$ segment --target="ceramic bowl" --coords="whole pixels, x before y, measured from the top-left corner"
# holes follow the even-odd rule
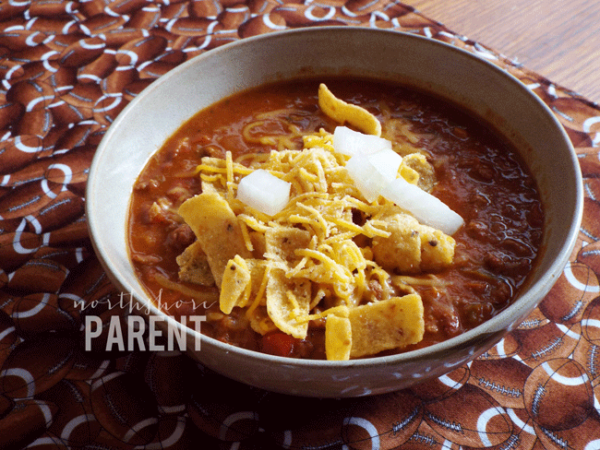
[[[273,81],[304,76],[345,74],[393,80],[433,93],[465,108],[494,126],[517,146],[540,186],[546,215],[545,234],[538,264],[528,283],[511,306],[484,324],[448,341],[426,348],[397,355],[341,362],[291,359],[267,355],[238,348],[198,334],[190,328],[183,330],[190,343],[200,337],[201,347],[187,346],[190,356],[216,372],[256,387],[289,394],[318,397],[345,397],[378,394],[404,388],[449,372],[488,350],[521,322],[544,297],[561,274],[574,247],[581,219],[583,198],[581,176],[574,151],[562,127],[542,101],[518,80],[494,65],[472,54],[447,44],[414,35],[386,30],[346,27],[325,27],[279,32],[246,39],[214,49],[179,66],[153,83],[125,108],[108,130],[97,150],[89,175],[87,190],[87,215],[92,241],[98,257],[117,288],[132,295],[152,317],[163,315],[152,303],[133,273],[126,241],[126,223],[132,185],[150,157],[178,127],[198,111],[231,94]],[[169,326],[182,326],[169,317],[165,323]]]

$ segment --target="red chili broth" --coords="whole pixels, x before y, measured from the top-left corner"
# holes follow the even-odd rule
[[[384,111],[409,122],[411,132],[420,137],[415,146],[423,149],[434,167],[438,181],[432,193],[464,218],[466,224],[454,236],[456,247],[453,267],[435,274],[444,284],[445,290],[423,286],[417,288],[425,308],[425,335],[422,342],[403,351],[428,346],[460,334],[486,321],[510,305],[534,266],[543,235],[543,209],[534,179],[515,149],[492,129],[458,108],[436,98],[409,88],[372,80],[331,78],[327,79],[276,83],[236,95],[201,111],[180,128],[151,159],[139,177],[132,197],[129,233],[130,248],[136,274],[149,293],[173,316],[218,312],[218,302],[208,307],[177,292],[163,289],[153,278],[157,272],[178,283],[176,258],[194,238],[173,212],[162,217],[150,217],[149,210],[153,203],[163,197],[173,203],[172,212],[185,200],[201,191],[199,176],[181,176],[192,173],[203,156],[225,157],[225,151],[232,151],[234,158],[248,152],[271,152],[272,146],[244,142],[241,131],[261,113],[283,109],[302,110],[306,115],[291,115],[288,120],[306,133],[324,128],[332,133],[336,124],[318,109],[317,86],[324,81],[333,93],[347,102],[363,106],[378,116],[386,130]],[[233,312],[231,316],[217,323],[203,322],[202,332],[225,342],[255,350],[295,357],[324,358],[322,324],[311,324],[307,340],[300,341],[282,336],[261,337],[243,324],[239,314]],[[286,132],[279,124],[269,123],[265,129],[255,128],[256,133],[276,134]],[[217,289],[182,283],[193,289],[218,299]],[[406,141],[405,137],[398,135],[393,140]],[[303,144],[297,139],[298,149]]]

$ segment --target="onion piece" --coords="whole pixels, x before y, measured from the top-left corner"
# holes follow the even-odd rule
[[[344,126],[337,126],[334,131],[333,138],[333,147],[336,152],[351,156],[358,154],[372,154],[385,149],[391,149],[392,145],[391,141],[374,135],[369,135],[358,132]]]
[[[428,193],[417,186],[409,183],[401,176],[385,186],[381,193],[385,198],[393,202],[401,208],[408,211],[421,223],[440,230],[449,235],[452,235],[465,223],[461,216],[452,210],[438,198]]]
[[[373,154],[367,155],[359,153],[350,158],[346,165],[346,169],[360,191],[369,202],[375,201],[385,187],[397,177],[399,167],[403,158],[394,151],[390,149],[384,149]]]
[[[285,208],[289,201],[290,195],[291,184],[278,178],[267,171],[262,169],[257,169],[242,179],[239,183],[237,193],[237,199],[249,206],[269,216],[273,216]]]

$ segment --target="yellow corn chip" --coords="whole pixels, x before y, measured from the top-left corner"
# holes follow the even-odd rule
[[[344,317],[339,317],[332,314],[327,317],[325,335],[325,344],[326,356],[328,360],[349,360],[352,346],[352,334],[351,323],[349,319]]]
[[[442,270],[452,264],[455,250],[455,240],[441,231],[419,223],[414,217],[403,213],[388,216],[381,219],[387,223],[386,230],[391,233],[389,237],[376,236],[373,240],[372,248],[375,261],[386,270],[406,274],[416,274],[422,272]]]
[[[387,224],[386,231],[391,232],[389,237],[374,236],[372,248],[374,259],[380,266],[389,271],[397,271],[401,273],[417,273],[420,271],[421,255],[421,239],[419,235],[419,230],[420,224],[415,218],[407,214],[395,214],[383,219]]]
[[[435,184],[436,178],[434,169],[422,153],[413,153],[403,157],[400,169],[402,176],[408,181],[417,185],[426,192],[430,192]],[[405,172],[408,175],[410,168],[419,175],[415,183],[405,176]]]
[[[270,228],[266,231],[265,235],[266,257],[271,260],[288,263],[292,264],[302,258],[295,255],[295,250],[307,248],[310,242],[311,236],[309,232],[301,229],[289,227],[277,227],[275,228]]]
[[[451,236],[447,235],[441,231],[425,225],[420,225],[421,245],[421,271],[439,271],[451,265],[453,261],[455,249],[455,241]]]
[[[240,306],[244,301],[244,295],[251,282],[251,274],[248,266],[244,260],[238,256],[229,261],[224,272],[222,282],[220,294],[220,308],[223,313],[230,314],[235,306]]]
[[[399,169],[399,174],[408,182],[414,185],[417,185],[419,181],[420,176],[418,172],[410,167],[409,167],[405,165],[401,165]]]
[[[265,234],[254,231],[249,232],[249,237],[253,248],[252,252],[255,258],[264,258],[266,251],[266,247]]]
[[[224,273],[221,290],[220,299],[220,307],[222,312],[229,314],[234,306],[245,307],[254,302],[259,292],[261,283],[265,273],[267,261],[259,259],[251,259],[245,260],[237,256],[229,261]]]
[[[251,258],[251,252],[246,248],[240,226],[237,218],[226,200],[214,191],[200,194],[185,201],[179,209],[179,213],[185,221],[193,230],[205,253],[217,287],[221,287],[223,275],[229,260],[238,255],[245,259]]]
[[[382,351],[404,347],[421,341],[424,333],[424,312],[421,297],[417,294],[411,294],[401,297],[393,297],[388,300],[367,304],[350,309],[349,316],[352,332],[352,345],[350,357],[354,358],[376,354]]]
[[[308,321],[302,320],[297,321],[296,318],[302,319],[309,314],[309,310],[311,299],[311,285],[310,281],[301,279],[290,279],[286,278],[285,271],[279,268],[271,268],[271,276],[267,284],[266,297],[266,303],[268,315],[278,328],[285,333],[299,339],[303,339],[307,337]]]
[[[210,269],[206,255],[203,251],[200,241],[196,241],[186,248],[183,253],[176,258],[176,261],[179,267],[178,275],[180,280],[196,284],[209,286],[214,284],[214,278]]]
[[[250,287],[245,300],[238,306],[243,307],[249,306],[255,302],[255,299],[260,304],[265,302],[264,295],[264,287],[261,293],[261,287],[267,266],[267,261],[260,259],[250,259],[246,261],[247,267],[249,268],[251,279]]]
[[[381,136],[381,124],[375,116],[365,109],[356,105],[350,104],[334,96],[325,84],[320,84],[318,92],[318,98],[319,106],[325,114],[341,124],[347,123],[364,133],[377,136]]]

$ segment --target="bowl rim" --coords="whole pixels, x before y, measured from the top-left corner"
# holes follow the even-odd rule
[[[86,188],[86,211],[88,231],[95,253],[110,279],[124,290],[130,286],[123,276],[112,269],[110,259],[96,239],[97,233],[97,225],[91,212],[96,173],[95,169],[106,145],[117,128],[126,118],[131,110],[146,97],[150,95],[170,79],[202,60],[213,57],[234,47],[253,46],[257,42],[279,39],[285,39],[287,35],[299,35],[313,33],[388,33],[397,34],[408,40],[418,40],[429,45],[445,47],[448,52],[455,52],[507,77],[542,109],[554,124],[569,148],[577,184],[575,211],[567,234],[568,238],[546,272],[534,283],[529,286],[528,291],[509,306],[485,322],[474,328],[442,342],[426,347],[397,354],[342,361],[300,359],[277,356],[246,349],[219,341],[182,324],[171,316],[159,310],[150,298],[140,298],[132,294],[132,299],[143,305],[147,313],[165,318],[168,325],[173,326],[184,332],[188,338],[200,339],[202,345],[210,344],[220,351],[227,353],[234,352],[245,358],[258,359],[268,363],[306,368],[332,369],[360,369],[384,365],[396,365],[415,361],[424,358],[433,358],[436,354],[445,353],[451,348],[464,347],[478,340],[478,336],[490,330],[507,329],[502,324],[521,310],[520,316],[527,314],[540,302],[557,280],[554,274],[564,269],[575,246],[583,214],[583,185],[581,172],[573,146],[565,130],[547,104],[516,77],[496,65],[469,51],[439,40],[399,30],[372,28],[356,26],[321,26],[282,30],[241,39],[210,50],[187,61],[174,68],[154,81],[132,100],[120,113],[105,133],[92,160]],[[539,300],[535,301],[531,297],[540,293]],[[126,292],[134,293],[130,288]],[[496,342],[502,337],[498,336]]]

